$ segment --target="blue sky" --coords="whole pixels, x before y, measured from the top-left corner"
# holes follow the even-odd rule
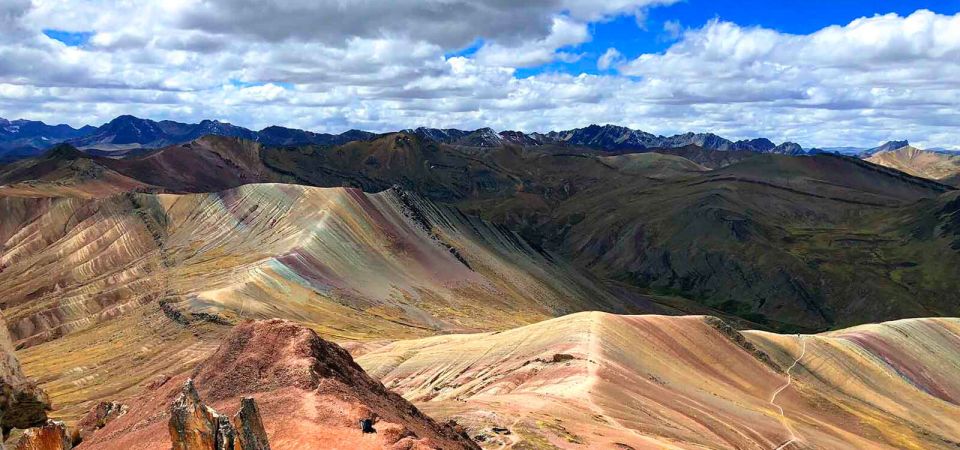
[[[792,34],[808,34],[832,25],[844,25],[855,19],[880,14],[896,13],[905,17],[919,9],[927,9],[938,13],[951,15],[960,12],[960,0],[934,0],[930,1],[900,0],[867,1],[859,0],[686,0],[670,5],[652,8],[648,11],[642,27],[638,26],[638,20],[632,16],[622,16],[609,21],[592,24],[592,41],[569,47],[570,51],[584,54],[583,58],[573,63],[556,62],[532,68],[518,69],[518,76],[525,77],[545,72],[586,73],[598,73],[595,60],[610,47],[615,47],[627,58],[634,58],[642,54],[663,52],[676,41],[664,28],[664,23],[671,22],[687,28],[698,28],[714,18],[735,23],[741,26],[758,26]],[[469,53],[475,46],[462,53]]]
[[[70,31],[51,29],[42,30],[43,34],[50,38],[72,47],[78,47],[87,44],[94,33],[90,31]]]

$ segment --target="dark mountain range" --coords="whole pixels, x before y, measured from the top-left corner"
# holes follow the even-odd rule
[[[68,125],[63,124],[57,125],[48,125],[40,121],[18,120],[10,121],[0,118],[0,138],[7,140],[11,140],[21,138],[45,137],[49,139],[67,139],[79,136],[92,130],[93,127],[84,127],[80,129],[76,129]]]
[[[778,146],[767,139],[761,138],[734,142],[711,133],[686,133],[668,137],[654,135],[646,132],[613,125],[592,125],[585,128],[547,133],[544,137],[556,143],[561,143],[611,151],[640,150],[658,148],[679,148],[692,145],[708,149],[725,151],[736,150],[743,150],[761,153],[804,154],[803,149],[797,144],[785,143]]]
[[[531,145],[541,145],[540,141],[524,133],[514,131],[499,133],[490,128],[483,128],[472,131],[466,131],[454,129],[436,129],[419,127],[421,128],[404,130],[403,132],[414,135],[440,143],[458,146],[483,148],[498,147],[507,143],[524,146]]]
[[[255,131],[220,121],[206,120],[193,124],[165,120],[156,121],[123,115],[99,127],[86,126],[78,130],[66,125],[49,126],[41,122],[19,120],[15,121],[0,120],[0,161],[40,155],[43,150],[61,142],[66,142],[89,153],[101,156],[120,157],[136,156],[148,150],[192,141],[206,135],[236,137],[260,142],[267,146],[340,145],[353,141],[373,139],[378,134],[359,130],[351,130],[341,134],[316,133],[303,130],[274,126]],[[497,132],[489,127],[473,130],[423,128],[409,129],[402,132],[439,143],[467,148],[486,149],[508,145],[531,147],[550,145],[613,153],[636,152],[659,148],[680,148],[691,145],[713,150],[787,154],[798,155],[807,153],[798,144],[786,143],[778,145],[764,138],[733,142],[711,133],[688,133],[666,137],[614,125],[592,125],[583,128],[545,133],[525,133],[517,131]]]
[[[218,121],[204,120],[197,124],[188,124],[171,121],[155,121],[124,115],[117,118],[98,128],[92,133],[83,137],[69,140],[71,144],[80,148],[93,148],[105,150],[128,148],[157,148],[193,140],[205,135],[217,135],[257,140],[257,133],[247,129]]]
[[[19,120],[10,121],[0,117],[0,162],[38,155],[38,149],[43,149],[65,140],[82,136],[92,132],[96,128],[87,126],[77,129],[67,125],[48,125],[41,121]]]
[[[761,138],[734,142],[711,133],[688,133],[666,137],[615,125],[591,125],[587,127],[561,131],[552,131],[545,134],[514,131],[506,131],[498,133],[489,128],[467,131],[452,129],[421,128],[404,130],[404,132],[440,143],[468,147],[488,148],[509,144],[523,146],[534,146],[553,145],[584,148],[616,153],[644,151],[654,149],[681,148],[691,145],[711,150],[730,151],[748,151],[760,153],[773,153],[799,155],[807,153],[797,144],[787,142],[778,146],[767,139]]]
[[[765,138],[756,138],[758,139],[736,141],[731,147],[730,150],[742,150],[751,151],[768,152],[774,149],[777,146],[773,142]]]
[[[376,136],[376,134],[359,130],[350,130],[344,133],[338,135],[322,133],[315,133],[307,131],[276,126],[272,126],[264,129],[257,133],[254,139],[259,141],[266,145],[276,146],[317,145],[341,145],[354,140],[366,140]]]
[[[791,142],[785,142],[775,147],[769,151],[769,153],[789,155],[800,156],[808,153],[798,144]]]
[[[54,145],[65,142],[94,155],[114,157],[126,157],[144,154],[148,150],[189,142],[208,135],[243,138],[273,146],[298,145],[339,145],[354,140],[370,139],[376,134],[357,130],[353,130],[337,135],[319,133],[273,126],[258,132],[216,120],[204,120],[195,124],[184,123],[166,120],[156,121],[123,115],[99,127],[86,126],[80,129],[75,129],[66,125],[49,126],[42,122],[18,120],[14,121],[0,120],[0,161],[9,161],[42,154],[44,150]]]

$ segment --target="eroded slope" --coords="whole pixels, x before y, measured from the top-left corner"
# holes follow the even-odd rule
[[[535,447],[620,446],[624,448],[775,448],[794,439],[799,448],[951,448],[960,442],[960,405],[955,401],[960,392],[955,374],[960,365],[960,322],[955,319],[917,319],[820,335],[779,335],[755,332],[738,333],[719,320],[707,317],[619,316],[601,313],[581,313],[504,332],[479,335],[442,336],[390,344],[357,358],[364,368],[438,418],[451,417],[467,425],[491,447],[523,443]],[[493,427],[509,428],[510,434],[498,434]]]
[[[950,180],[960,173],[960,155],[923,150],[910,146],[906,146],[898,149],[876,153],[865,160],[876,164],[896,169],[909,174],[934,180]]]

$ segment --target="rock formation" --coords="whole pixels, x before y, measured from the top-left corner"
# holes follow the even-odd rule
[[[92,409],[78,422],[76,431],[81,439],[85,438],[97,430],[104,427],[113,420],[125,414],[129,409],[127,405],[121,403],[101,401]]]
[[[213,409],[203,404],[193,384],[192,379],[188,379],[184,385],[180,396],[173,402],[170,412],[169,429],[173,450],[192,450],[228,448],[228,444],[232,447],[233,433],[221,432],[220,428],[221,416]]]
[[[184,385],[180,395],[173,403],[170,411],[171,415],[168,426],[173,450],[271,450],[255,400],[251,398],[242,398],[240,411],[231,420],[203,404],[191,378]]]
[[[166,450],[223,449],[244,450],[328,448],[372,449],[403,448],[477,449],[475,444],[449,426],[438,423],[364,372],[344,349],[320,338],[314,331],[289,321],[275,319],[239,324],[225,338],[214,354],[196,367],[189,378],[185,375],[173,378],[130,401],[130,411],[94,433],[80,445],[80,449],[130,449]],[[365,433],[356,425],[363,419],[372,420],[377,433]]]
[[[43,424],[46,420],[46,411],[50,409],[50,402],[47,394],[25,377],[22,372],[19,362],[14,353],[14,349],[1,311],[0,313],[0,423],[4,439],[11,428],[17,428],[24,429]]]
[[[231,422],[236,432],[235,447],[244,450],[270,450],[268,439],[257,405],[253,398],[242,398],[240,411],[236,414]]]
[[[72,447],[71,441],[68,436],[66,427],[63,422],[48,420],[45,424],[39,427],[26,430],[12,450],[70,450]]]

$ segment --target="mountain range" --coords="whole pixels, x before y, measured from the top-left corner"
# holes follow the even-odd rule
[[[29,406],[29,417],[0,416],[5,427],[32,428],[3,438],[26,448],[47,436],[85,449],[166,448],[193,430],[211,440],[210,420],[236,430],[270,442],[271,448],[664,448],[955,448],[960,440],[960,366],[956,294],[960,289],[960,197],[942,155],[892,143],[869,159],[832,153],[776,154],[772,141],[730,142],[712,135],[655,136],[608,125],[540,135],[511,132],[416,129],[380,134],[353,132],[334,137],[278,128],[237,136],[207,135],[209,128],[242,135],[226,124],[143,123],[128,119],[0,166],[0,404]],[[137,139],[169,143],[153,149],[135,147]],[[252,409],[257,420],[236,419]]]
[[[255,131],[216,120],[204,120],[195,124],[190,124],[166,120],[156,121],[124,115],[98,127],[85,126],[77,130],[67,125],[50,125],[37,121],[0,119],[0,160],[10,160],[37,155],[51,146],[60,143],[67,143],[91,153],[115,157],[121,157],[175,144],[188,142],[205,135],[237,137],[260,142],[267,146],[340,145],[352,141],[373,139],[378,134],[354,129],[340,134],[327,134],[274,126]],[[509,144],[525,146],[562,145],[614,152],[639,151],[655,148],[677,148],[693,145],[712,150],[737,151],[798,155],[807,153],[800,145],[788,142],[777,145],[765,138],[738,141],[734,142],[711,133],[687,133],[667,137],[613,125],[591,125],[583,128],[545,133],[525,133],[517,131],[497,132],[489,128],[468,131],[452,129],[416,128],[402,131],[441,143],[465,147],[488,148]]]
[[[214,120],[206,120],[193,124],[165,120],[157,121],[122,115],[98,127],[88,125],[77,129],[67,125],[48,125],[40,121],[0,119],[0,162],[39,155],[46,149],[58,143],[68,143],[89,153],[114,157],[124,157],[175,144],[189,142],[205,135],[237,137],[260,142],[267,146],[340,145],[353,141],[368,140],[382,134],[352,129],[340,134],[318,133],[273,125],[257,131]],[[615,125],[592,125],[582,128],[544,133],[526,133],[518,131],[496,131],[490,128],[472,130],[426,128],[405,129],[401,131],[444,144],[475,148],[488,148],[506,145],[530,146],[557,145],[613,152],[632,152],[693,146],[713,150],[802,155],[822,153],[837,153],[867,158],[877,153],[898,149],[909,145],[908,141],[891,141],[875,148],[841,147],[805,149],[794,142],[785,142],[778,145],[765,138],[732,141],[711,133],[687,133],[670,136],[662,136]],[[937,151],[951,155],[950,151]]]
[[[77,130],[67,125],[48,125],[42,122],[21,120],[11,121],[0,119],[0,160],[11,160],[39,154],[54,144],[67,143],[91,153],[107,156],[118,157],[141,153],[147,150],[190,141],[206,135],[237,137],[277,146],[314,144],[331,145],[371,138],[375,134],[356,130],[352,130],[338,135],[326,134],[273,126],[256,131],[214,120],[204,120],[195,124],[190,124],[166,120],[156,121],[124,115],[98,127],[85,126]]]
[[[94,200],[128,192],[195,194],[223,192],[253,183],[278,183],[323,187],[348,187],[375,194],[397,188],[514,232],[530,247],[541,249],[598,279],[579,288],[617,313],[616,301],[602,299],[630,297],[676,309],[671,296],[695,301],[682,309],[736,317],[771,329],[815,331],[873,321],[955,311],[944,289],[960,289],[942,262],[954,257],[944,211],[952,211],[954,187],[851,157],[823,154],[802,157],[741,151],[721,151],[692,146],[639,153],[571,152],[566,145],[548,144],[532,147],[495,146],[481,152],[403,131],[336,146],[317,145],[274,147],[246,139],[211,136],[122,159],[90,155],[64,143],[39,157],[0,166],[0,182],[6,195],[21,197],[61,196]],[[853,276],[871,283],[851,284]],[[99,202],[82,208],[103,209]],[[567,273],[554,278],[576,279]],[[436,222],[455,223],[451,217]]]

